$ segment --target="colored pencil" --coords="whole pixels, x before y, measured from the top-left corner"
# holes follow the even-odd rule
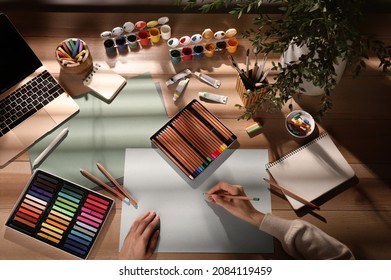
[[[171,144],[164,133],[160,133],[156,138],[164,147],[164,149],[177,159],[183,167],[187,169],[193,178],[194,177],[199,174],[195,174],[196,167],[191,163],[187,161],[186,156],[181,153],[180,152],[175,146]]]
[[[164,146],[158,141],[154,139],[150,140],[168,157],[171,161],[175,163],[178,168],[191,179],[193,180],[194,178],[187,169],[183,166],[181,162],[166,150]]]
[[[232,199],[242,200],[255,201],[259,201],[260,199],[259,197],[245,196],[241,196],[225,194],[214,194],[216,195],[227,198]],[[212,195],[208,193],[204,193],[204,195],[208,195],[206,196]]]
[[[203,169],[202,166],[202,159],[200,162],[195,151],[190,148],[184,141],[177,137],[177,135],[167,127],[165,131],[166,136],[173,141],[174,147],[178,148],[187,160],[188,162],[192,164],[194,172],[198,172],[200,170],[198,169]]]
[[[198,103],[194,103],[194,104],[193,108],[199,113],[200,113],[202,117],[203,117],[213,125],[219,132],[221,134],[227,139],[225,140],[230,140],[232,136],[232,133],[213,116],[203,107]]]
[[[208,139],[207,141],[205,138],[205,131],[194,123],[189,117],[185,115],[182,115],[180,116],[176,119],[184,125],[182,126],[186,126],[190,127],[186,130],[191,131],[192,131],[197,134],[199,139],[202,144],[203,145],[207,148],[209,153],[212,154],[216,150],[216,146],[214,146],[212,142]]]
[[[265,178],[263,178],[267,183],[283,192],[284,194],[289,196],[302,203],[306,205],[308,205],[315,209],[320,210],[320,207],[307,200],[296,194],[290,191],[283,187],[278,184],[277,183]]]
[[[206,118],[201,115],[208,115],[213,116],[210,112],[206,110],[200,113],[192,107],[198,102],[195,99],[177,114],[163,127],[150,138],[153,143],[166,155],[192,180],[197,176],[233,142],[237,138],[231,131],[227,137],[225,132],[219,132],[220,128],[213,124]],[[214,117],[217,122],[219,120]]]
[[[197,150],[196,150],[185,141],[172,127],[168,126],[166,129],[167,133],[174,139],[185,149],[188,154],[192,156],[193,159],[197,164],[202,165],[204,164],[204,161],[202,157],[197,152]]]
[[[194,126],[194,128],[198,129],[202,131],[203,135],[207,135],[209,136],[208,140],[212,142],[216,150],[218,150],[224,143],[203,123],[195,116],[188,111],[184,110],[183,112],[183,116],[185,117],[187,121],[191,122]]]
[[[99,184],[107,190],[109,191],[123,200],[127,201],[129,199],[120,192],[118,191],[114,188],[108,185],[87,171],[83,169],[80,169],[80,172],[89,179],[95,183]]]
[[[96,164],[99,170],[115,185],[130,201],[136,208],[137,206],[137,202],[125,189],[122,185],[118,183],[116,179],[104,168],[102,164],[98,163]]]
[[[194,131],[190,129],[187,129],[186,126],[183,126],[182,122],[177,120],[173,120],[173,126],[183,135],[190,140],[195,147],[197,149],[203,154],[207,161],[211,161],[210,157],[212,153],[210,151],[202,142],[198,134],[194,133]]]

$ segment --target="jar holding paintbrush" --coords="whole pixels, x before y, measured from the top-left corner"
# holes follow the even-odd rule
[[[63,71],[72,74],[78,74],[89,73],[93,67],[93,63],[91,55],[87,45],[84,41],[78,38],[70,38],[61,42],[57,47],[55,51],[55,56]]]
[[[266,93],[268,84],[267,78],[270,68],[265,70],[266,58],[265,56],[260,65],[256,62],[253,68],[249,65],[248,59],[246,59],[246,71],[239,68],[232,56],[229,56],[232,65],[238,73],[236,85],[236,90],[239,95],[240,96],[244,106],[246,107],[257,102]]]

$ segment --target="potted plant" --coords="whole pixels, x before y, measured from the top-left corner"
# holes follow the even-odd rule
[[[245,112],[240,118],[248,119],[252,118],[260,108],[269,111],[282,108],[287,102],[292,110],[292,97],[296,94],[306,93],[305,82],[321,88],[321,103],[316,117],[320,118],[332,108],[331,94],[335,88],[339,78],[336,72],[336,67],[341,64],[345,64],[352,69],[353,76],[357,76],[365,66],[365,61],[371,52],[375,53],[380,62],[379,66],[386,72],[391,64],[391,46],[387,46],[382,42],[360,32],[359,28],[366,0],[239,0],[217,0],[213,1],[177,0],[178,4],[186,1],[185,8],[194,7],[197,3],[202,13],[222,8],[228,8],[230,14],[239,17],[244,13],[254,13],[254,26],[243,32],[243,36],[251,41],[253,46],[258,48],[265,56],[275,53],[281,54],[281,62],[272,62],[272,68],[277,74],[267,87],[260,90],[247,91],[247,96],[262,95],[255,104],[244,106],[238,105],[238,107],[245,107]],[[267,4],[277,4],[281,13],[272,15],[262,12],[262,7]],[[287,59],[288,52],[292,52],[292,48],[306,49],[293,60]]]

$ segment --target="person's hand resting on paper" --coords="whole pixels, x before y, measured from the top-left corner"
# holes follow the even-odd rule
[[[269,213],[265,214],[255,209],[251,202],[247,200],[234,199],[225,197],[223,195],[246,196],[243,187],[239,185],[233,185],[223,182],[219,182],[206,193],[208,197],[209,201],[222,207],[235,216],[255,226],[261,230],[277,238],[281,243],[285,251],[291,256],[297,259],[354,259],[354,256],[347,246],[327,234],[317,227],[307,222],[300,219],[288,220],[280,218]]]
[[[161,218],[153,211],[148,211],[136,219],[133,223],[125,239],[121,250],[119,255],[119,259],[136,260],[143,260],[150,259],[154,252],[157,244],[159,234],[159,230],[156,228]]]

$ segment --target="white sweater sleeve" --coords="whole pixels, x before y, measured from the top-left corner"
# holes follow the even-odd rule
[[[297,259],[354,259],[354,256],[347,246],[327,234],[315,226],[305,221],[299,219],[293,220],[288,220],[277,217],[271,214],[266,214],[259,228],[261,230],[275,237],[281,242],[284,249],[289,255]]]

